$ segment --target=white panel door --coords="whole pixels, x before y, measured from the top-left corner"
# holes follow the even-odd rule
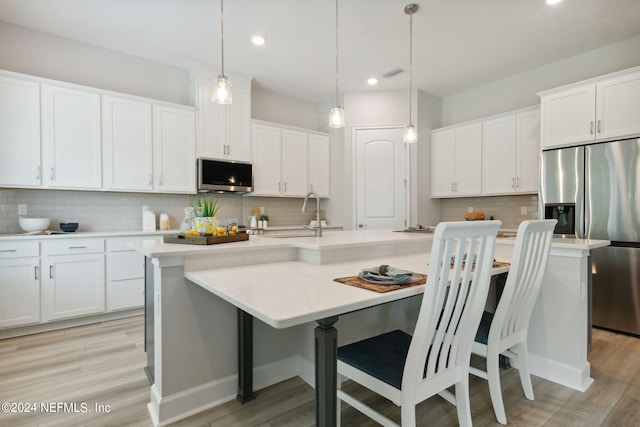
[[[153,142],[154,160],[153,170],[154,174],[154,189],[160,192],[175,193],[196,193],[195,124],[195,115],[193,111],[163,106],[153,105],[154,116],[153,120],[154,128]]]
[[[40,322],[40,294],[39,257],[30,257],[28,258],[0,259],[0,328]]]
[[[482,157],[483,183],[483,194],[496,194],[513,193],[516,188],[516,167],[515,163],[516,153],[516,119],[514,114],[508,116],[486,121],[483,124]]]
[[[596,98],[597,138],[606,139],[622,137],[640,134],[640,72],[609,79],[596,84]]]
[[[233,103],[229,105],[225,105],[225,126],[226,158],[231,160],[246,161],[250,161],[251,157],[251,137],[250,133],[251,113],[251,90],[237,86],[233,86]]]
[[[430,174],[431,180],[431,193],[433,197],[451,196],[454,195],[455,169],[455,128],[441,131],[433,131],[431,139],[431,170]]]
[[[0,185],[12,187],[36,187],[41,185],[40,146],[40,91],[38,83],[5,77],[0,77]]]
[[[287,129],[282,129],[282,190],[281,194],[284,196],[305,196],[308,191],[308,133]]]
[[[456,129],[456,167],[455,172],[456,176],[455,187],[456,196],[467,196],[480,195],[482,190],[482,125],[479,123],[466,126],[462,126]]]
[[[595,84],[589,84],[542,97],[542,132],[543,148],[548,148],[573,144],[581,142],[593,141],[595,137]]]
[[[104,187],[111,190],[148,191],[152,190],[153,167],[152,132],[152,105],[148,103],[103,96],[102,102],[103,157]]]
[[[379,129],[356,129],[355,135],[356,147],[355,163],[356,167],[356,226],[360,228],[364,227],[374,229],[404,229],[406,225],[407,205],[406,207],[407,193],[408,161],[403,136],[403,128],[383,128]]]
[[[516,114],[516,126],[517,132],[516,139],[517,143],[516,164],[516,193],[537,193],[539,185],[539,165],[541,148],[540,141],[540,109],[533,110]]]
[[[43,176],[45,185],[49,187],[77,189],[102,189],[102,165],[100,97],[98,94],[53,86],[42,85],[42,124]]]
[[[281,180],[281,130],[280,128],[259,123],[253,123],[252,128],[253,162],[254,185],[253,188],[253,195],[272,196],[279,196],[282,185]]]

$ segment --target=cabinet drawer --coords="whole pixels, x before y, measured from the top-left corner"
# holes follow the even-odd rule
[[[144,278],[144,256],[141,254],[134,251],[130,251],[126,252],[116,252],[107,254],[107,281],[114,281],[137,278]]]
[[[129,280],[124,280],[116,282],[112,282],[107,285],[107,311],[126,309],[141,307],[144,305],[144,279],[133,279]]]
[[[110,238],[106,240],[106,248],[107,252],[133,251],[134,250],[127,244],[130,242],[134,242],[144,240],[154,240],[161,241],[163,236],[132,236],[128,237]]]
[[[53,255],[68,255],[90,253],[97,253],[104,252],[104,239],[94,239],[62,239],[59,241],[51,241],[43,242],[43,254],[48,256]]]
[[[39,250],[39,241],[25,241],[23,242],[9,241],[6,242],[0,242],[0,259],[12,258],[33,257],[37,257],[40,255]]]

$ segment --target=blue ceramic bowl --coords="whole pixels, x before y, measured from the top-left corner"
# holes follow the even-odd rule
[[[59,223],[59,226],[62,231],[67,232],[74,232],[78,229],[79,225],[79,223]]]

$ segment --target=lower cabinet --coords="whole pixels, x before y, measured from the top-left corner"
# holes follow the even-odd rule
[[[40,275],[39,242],[2,242],[0,246],[0,328],[13,327],[40,322]]]
[[[144,304],[144,281],[145,277],[144,264],[145,260],[143,255],[130,248],[126,243],[134,239],[125,237],[119,238],[108,239],[107,244],[106,261],[107,265],[106,284],[106,311],[112,311],[142,307]]]
[[[43,242],[43,252],[45,256],[43,264],[44,271],[42,287],[42,302],[43,320],[57,320],[105,312],[105,272],[104,239],[76,239],[47,242]]]

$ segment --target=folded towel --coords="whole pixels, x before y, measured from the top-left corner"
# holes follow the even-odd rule
[[[360,276],[365,280],[373,282],[400,284],[411,283],[413,279],[413,272],[399,269],[388,265],[381,265],[379,266],[362,269]]]

